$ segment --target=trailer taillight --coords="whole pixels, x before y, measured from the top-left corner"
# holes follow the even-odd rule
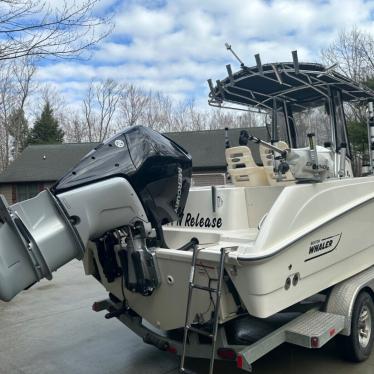
[[[237,365],[237,366],[239,369],[243,369],[243,357],[240,355],[238,355],[236,359]]]
[[[177,349],[175,347],[171,346],[170,345],[167,349],[166,348],[167,352],[174,354],[177,354]]]
[[[217,354],[221,359],[226,360],[236,361],[237,356],[236,352],[232,349],[228,348],[220,348],[217,350]]]
[[[317,337],[311,337],[311,347],[314,348],[319,348],[319,338]]]

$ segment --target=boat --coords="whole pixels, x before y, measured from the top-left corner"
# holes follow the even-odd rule
[[[344,102],[374,102],[374,91],[318,63],[301,63],[294,51],[293,62],[262,64],[257,54],[255,67],[241,66],[236,73],[227,65],[227,77],[214,83],[209,79],[209,104],[216,107],[250,111],[256,116],[265,116],[269,139],[257,139],[247,129],[241,132],[239,146],[231,147],[228,140],[221,146],[228,164],[227,173],[232,182],[221,186],[191,187],[192,160],[188,152],[170,139],[146,127],[136,126],[124,130],[96,147],[50,189],[29,200],[8,206],[4,198],[0,200],[0,299],[7,301],[42,278],[52,279],[52,272],[74,258],[82,259],[86,274],[95,277],[108,292],[112,301],[124,307],[113,312],[116,317],[129,311],[161,331],[170,332],[189,326],[206,326],[216,313],[220,327],[246,316],[265,320],[317,294],[328,295],[334,286],[374,266],[374,237],[370,234],[374,223],[374,176],[354,177],[344,109]],[[256,165],[248,143],[257,146],[263,164]],[[369,131],[373,125],[372,103],[369,107]],[[218,305],[211,295],[221,286]],[[191,300],[191,280],[197,287]]]
[[[129,306],[151,324],[166,331],[184,327],[192,251],[179,250],[194,237],[198,240],[198,283],[207,286],[217,277],[221,247],[231,247],[226,260],[227,282],[221,299],[220,312],[221,323],[231,320],[244,310],[254,317],[267,318],[364,270],[374,264],[374,238],[369,235],[374,222],[371,212],[374,207],[374,177],[353,178],[349,145],[344,119],[343,106],[343,101],[374,99],[373,92],[318,64],[299,64],[296,72],[294,64],[262,65],[261,71],[256,67],[243,69],[219,82],[210,93],[210,103],[218,106],[224,103],[238,104],[271,111],[274,120],[271,125],[270,145],[275,146],[282,142],[290,145],[285,160],[290,169],[279,178],[273,167],[274,160],[270,158],[270,166],[266,165],[269,150],[276,158],[282,154],[267,147],[266,141],[259,144],[264,166],[256,166],[246,145],[226,149],[228,172],[231,176],[232,184],[212,187],[191,187],[182,216],[162,228],[166,246],[155,251],[161,282],[153,294],[145,296],[127,289],[121,290],[121,279],[110,282],[101,274],[101,281],[109,293],[122,300],[124,294]],[[330,112],[328,137],[311,149],[306,133],[304,139],[300,138],[292,110],[295,106],[299,118],[306,111],[312,111],[322,106]],[[210,295],[197,291],[191,313],[202,325],[210,320],[213,309]],[[102,269],[97,248],[94,244],[86,251],[85,264],[89,274],[95,268]],[[314,141],[321,140],[316,128]],[[281,118],[281,113],[287,113],[287,117]],[[285,136],[280,138],[281,130]]]

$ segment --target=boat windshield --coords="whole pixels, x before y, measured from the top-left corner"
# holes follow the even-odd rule
[[[293,112],[293,120],[295,125],[296,141],[296,145],[301,148],[309,145],[307,134],[314,132],[316,144],[323,145],[327,142],[333,145],[334,141],[329,106],[324,103],[324,104],[306,109],[307,110],[301,111]]]
[[[274,108],[272,113],[276,118],[272,121],[271,138],[275,141],[281,140],[287,142],[292,148],[301,148],[306,147],[309,145],[307,134],[314,133],[316,144],[322,146],[327,146],[337,150],[344,144],[348,146],[347,153],[349,156],[349,145],[347,135],[344,111],[343,103],[340,91],[336,91],[332,93],[331,99],[326,97],[302,106],[296,103],[278,103],[276,110]]]

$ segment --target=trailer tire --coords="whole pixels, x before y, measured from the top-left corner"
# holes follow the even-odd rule
[[[357,362],[365,361],[370,355],[372,350],[374,339],[374,334],[372,329],[374,325],[374,304],[371,295],[364,291],[362,291],[357,297],[353,309],[351,324],[351,336],[340,336],[342,345],[344,358],[350,361]]]

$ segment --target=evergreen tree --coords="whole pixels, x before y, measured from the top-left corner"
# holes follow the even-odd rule
[[[50,104],[47,100],[40,116],[36,121],[33,128],[31,129],[28,144],[46,144],[63,143],[64,131],[59,127],[58,120],[54,117],[53,113],[53,109],[51,108]]]
[[[353,153],[363,153],[367,149],[368,143],[367,125],[365,122],[355,121],[349,121],[347,124],[347,129],[349,138],[352,148]]]
[[[13,110],[9,117],[9,132],[13,139],[13,148],[12,152],[14,159],[23,151],[27,144],[29,133],[28,122],[25,116],[24,110],[21,108]]]
[[[353,154],[362,154],[367,152],[368,143],[367,124],[366,113],[367,103],[365,102],[363,103],[355,103],[356,112],[360,114],[357,117],[347,121],[347,128],[349,139],[351,143]],[[373,90],[374,90],[374,78],[369,78],[361,83],[363,83],[365,87],[366,86]]]

